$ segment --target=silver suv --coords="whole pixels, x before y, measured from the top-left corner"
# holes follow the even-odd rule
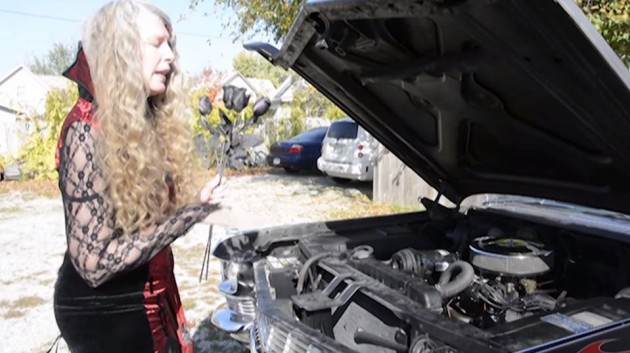
[[[351,180],[370,181],[373,179],[374,158],[376,149],[377,142],[370,134],[354,121],[349,118],[343,118],[332,123],[322,143],[322,154],[317,163],[318,169],[324,173],[332,177],[335,182],[346,182]]]

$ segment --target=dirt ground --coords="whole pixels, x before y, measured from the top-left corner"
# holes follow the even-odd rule
[[[54,282],[65,250],[64,217],[60,198],[35,197],[16,191],[0,194],[0,335],[2,343],[0,352],[46,352],[58,334],[52,308],[52,298]],[[262,175],[231,177],[223,210],[211,216],[206,222],[215,224],[212,231],[218,234],[229,228],[246,229],[323,220],[333,218],[358,204],[366,204],[371,196],[371,184],[355,183],[339,186],[326,177],[315,174],[289,176],[279,171]],[[173,245],[176,261],[175,271],[197,353],[244,351],[241,346],[224,334],[214,329],[210,322],[210,315],[222,300],[216,289],[219,279],[219,261],[211,259],[208,277],[200,282],[199,277],[210,226],[206,224],[198,224],[185,236],[177,240]],[[67,352],[65,345],[61,341],[58,352]]]

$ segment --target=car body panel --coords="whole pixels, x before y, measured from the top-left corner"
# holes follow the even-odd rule
[[[326,127],[319,127],[300,134],[288,140],[276,142],[270,147],[270,151],[266,158],[268,165],[275,167],[282,167],[293,171],[306,170],[312,170],[317,168],[317,160],[321,154],[322,141],[327,129]],[[297,153],[289,153],[289,149],[294,145],[298,145],[303,148],[301,152]]]

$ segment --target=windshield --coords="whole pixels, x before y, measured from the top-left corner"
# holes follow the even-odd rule
[[[530,197],[509,195],[491,194],[472,195],[463,200],[460,206],[460,212],[465,213],[472,209],[479,210],[497,210],[549,220],[558,223],[568,225],[575,225],[625,234],[630,234],[630,216],[621,213],[597,209],[556,201]]]

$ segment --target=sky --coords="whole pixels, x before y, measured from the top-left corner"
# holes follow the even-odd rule
[[[80,39],[82,26],[86,19],[97,11],[108,0],[59,0],[55,1],[41,0],[0,0],[0,42],[2,46],[0,50],[0,78],[7,74],[21,63],[28,64],[32,62],[34,57],[43,57],[56,42],[75,46]],[[181,65],[185,71],[191,74],[199,73],[206,67],[222,71],[230,71],[233,57],[242,50],[242,40],[234,43],[232,31],[224,27],[228,20],[235,17],[233,12],[214,5],[212,0],[204,0],[193,13],[189,8],[190,0],[152,0],[151,2],[167,13],[172,20],[177,38],[177,44]]]

